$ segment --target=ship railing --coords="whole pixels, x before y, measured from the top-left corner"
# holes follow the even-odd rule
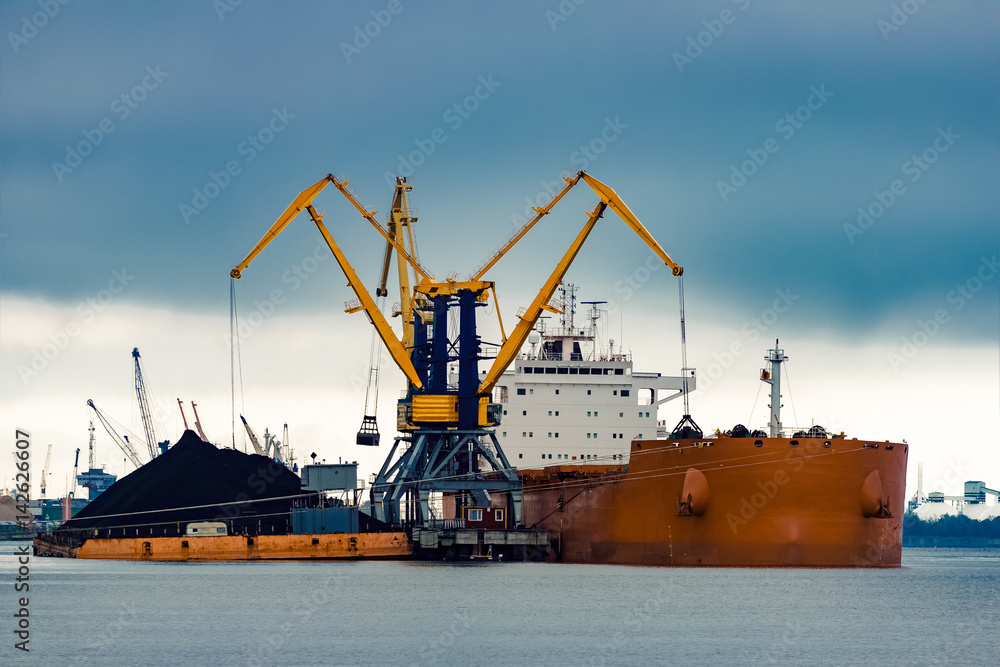
[[[431,519],[425,522],[426,527],[433,529],[447,530],[448,529],[461,529],[465,528],[465,519],[456,518],[454,519]]]

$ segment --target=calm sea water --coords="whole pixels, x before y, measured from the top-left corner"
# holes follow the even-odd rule
[[[883,665],[996,664],[1000,656],[1000,551],[904,549],[904,567],[894,570],[676,569],[635,567],[497,563],[467,565],[387,562],[274,562],[179,564],[30,559],[30,655],[15,650],[14,543],[0,543],[1,665],[502,665],[773,664],[808,665],[877,664]]]

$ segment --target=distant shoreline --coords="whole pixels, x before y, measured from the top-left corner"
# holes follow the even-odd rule
[[[1000,549],[1000,539],[994,538],[972,537],[917,536],[908,536],[904,534],[902,541],[902,547],[945,548],[979,548]]]

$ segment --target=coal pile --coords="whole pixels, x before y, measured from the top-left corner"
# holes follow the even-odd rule
[[[179,441],[165,453],[114,484],[56,531],[57,536],[82,538],[94,536],[111,537],[178,536],[183,534],[187,523],[197,521],[225,521],[230,534],[281,534],[290,532],[289,515],[294,496],[302,494],[299,476],[269,458],[216,447],[203,441],[192,430],[187,430]]]

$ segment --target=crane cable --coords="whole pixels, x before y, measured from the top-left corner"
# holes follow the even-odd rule
[[[370,349],[368,365],[368,380],[366,386],[366,391],[364,409],[364,414],[377,417],[377,412],[381,354],[381,344],[377,330],[373,325],[370,340]],[[380,312],[384,314],[385,296],[378,297],[378,305]],[[369,413],[370,396],[371,398],[372,409]]]
[[[687,360],[686,337],[685,311],[683,281],[683,275],[678,276],[680,321],[681,337],[682,365],[683,389],[684,413],[685,417],[690,416],[689,401],[689,390]],[[654,403],[657,398],[654,392]]]
[[[236,451],[235,432],[236,434],[235,419],[236,414],[235,405],[236,374],[238,370],[241,400],[241,414],[245,414],[245,405],[243,387],[242,367],[239,343],[240,338],[238,328],[239,323],[238,318],[235,283],[235,278],[231,278],[230,301],[230,327],[231,361],[232,437],[232,447]],[[245,435],[243,441],[245,453],[246,449]]]

